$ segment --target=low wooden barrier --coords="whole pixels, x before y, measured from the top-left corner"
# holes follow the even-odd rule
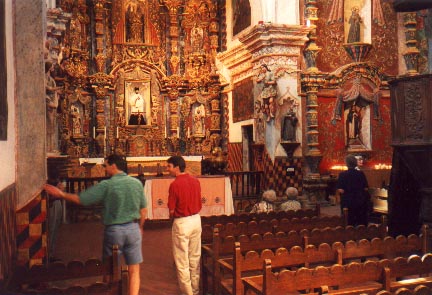
[[[90,259],[84,262],[80,261],[72,261],[67,264],[61,262],[57,262],[46,265],[34,265],[29,269],[25,267],[17,267],[13,275],[10,285],[10,289],[25,294],[98,294],[127,295],[129,292],[129,280],[127,267],[121,267],[120,263],[118,246],[113,246],[113,255],[108,262],[104,263],[97,259]],[[67,281],[92,277],[105,277],[109,278],[109,283],[101,282],[96,282],[86,286],[75,285],[62,288],[46,286],[50,283],[57,281]]]

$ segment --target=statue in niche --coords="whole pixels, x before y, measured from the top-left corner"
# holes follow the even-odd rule
[[[350,107],[350,108],[347,115],[346,122],[346,127],[347,145],[349,145],[354,141],[359,140],[360,136],[361,124],[361,120],[362,120],[360,112],[360,108],[354,104]]]
[[[70,24],[70,35],[69,33],[70,38],[70,42],[71,48],[76,49],[82,49],[81,46],[81,39],[82,35],[81,28],[81,23],[79,17],[79,11],[77,7],[74,7]]]
[[[79,108],[75,105],[71,105],[72,126],[72,135],[75,136],[81,136],[82,134],[82,121]]]
[[[360,42],[360,28],[362,21],[361,17],[359,13],[359,8],[356,6],[352,8],[352,13],[349,20],[349,24],[350,24],[348,36],[347,43],[353,43]]]
[[[257,83],[264,83],[260,96],[263,102],[263,112],[266,116],[266,121],[268,122],[275,117],[275,101],[277,94],[277,87],[275,79],[273,74],[267,65],[263,64],[260,68],[260,71],[257,78]]]
[[[130,3],[126,13],[126,38],[127,42],[134,43],[144,43],[144,18],[142,13],[140,9],[136,3]]]
[[[264,116],[262,110],[262,106],[260,101],[255,101],[255,108],[254,117],[256,129],[255,136],[255,141],[258,143],[263,143],[264,141],[265,129]]]
[[[296,128],[298,121],[298,119],[293,109],[290,109],[288,113],[284,116],[282,126],[282,141],[296,141]]]
[[[204,104],[203,106],[202,104],[195,108],[194,116],[193,117],[194,135],[203,135],[204,133],[204,123],[205,113]]]
[[[192,28],[191,35],[191,40],[192,52],[197,53],[202,51],[203,47],[203,30],[200,28],[196,26]]]
[[[134,94],[132,95],[131,96],[129,100],[131,108],[131,114],[129,118],[128,124],[131,125],[145,125],[147,124],[145,108],[145,101],[142,96],[139,92],[140,91],[139,87],[135,87],[134,90]]]
[[[58,92],[58,88],[54,79],[51,75],[51,73],[53,70],[53,64],[48,61],[45,64],[45,82],[46,96],[47,118],[47,126],[46,130],[47,142],[47,151],[51,152],[57,150],[58,147],[56,143],[57,129],[57,109],[59,105]]]

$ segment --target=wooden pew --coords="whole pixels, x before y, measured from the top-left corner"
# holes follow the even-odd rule
[[[394,291],[402,287],[412,289],[421,284],[432,288],[432,253],[427,253],[421,257],[417,255],[414,255],[408,258],[404,257],[398,257],[393,260],[387,265],[385,265],[384,286],[386,291]]]
[[[216,262],[221,258],[233,256],[234,252],[234,245],[237,240],[242,243],[242,251],[270,249],[274,249],[282,247],[289,248],[296,246],[306,247],[308,244],[318,245],[322,243],[320,239],[324,239],[326,243],[331,244],[338,241],[344,242],[350,240],[371,239],[377,237],[384,238],[387,234],[387,228],[386,219],[382,219],[384,223],[380,224],[371,224],[367,227],[363,226],[359,226],[355,228],[351,226],[343,227],[319,229],[295,231],[291,231],[287,233],[279,232],[275,234],[269,233],[262,235],[258,234],[248,235],[220,237],[217,228],[214,233],[212,245],[202,245],[202,266],[203,288],[205,292],[208,290],[208,280],[210,277],[213,284],[213,294],[218,294],[218,283],[220,274],[220,270]]]
[[[407,256],[418,253],[426,253],[428,249],[424,248],[427,238],[427,229],[424,235],[419,236],[415,235],[410,235],[409,237],[399,236],[395,239],[391,237],[387,237],[383,239],[375,238],[370,241],[365,239],[358,241],[349,241],[345,243],[340,242],[336,242],[331,246],[325,243],[318,245],[308,245],[304,248],[295,246],[288,250],[285,248],[279,248],[274,251],[266,249],[261,252],[255,251],[249,251],[245,253],[241,248],[241,243],[237,242],[235,244],[234,259],[230,258],[219,259],[218,262],[220,269],[220,281],[215,283],[219,284],[223,294],[243,294],[243,287],[240,279],[244,276],[262,269],[262,264],[265,259],[271,259],[273,268],[301,266],[308,267],[319,264],[343,264],[343,261],[351,261],[354,259],[363,259],[372,257],[381,258],[391,258],[397,256]],[[228,272],[231,276],[227,277],[223,274]]]
[[[340,226],[345,227],[347,224],[347,210],[344,210],[344,216],[325,216],[319,217],[315,216],[311,217],[295,218],[290,219],[284,218],[279,220],[275,219],[270,220],[250,221],[246,223],[242,221],[237,223],[229,222],[225,224],[217,224],[213,226],[209,225],[203,225],[201,239],[203,244],[211,243],[213,234],[214,228],[218,228],[220,237],[229,236],[237,236],[245,234],[251,234],[256,233],[263,234],[267,232],[288,232],[292,230],[298,231],[304,229],[309,229]]]
[[[432,288],[424,285],[418,285],[417,287],[412,290],[405,288],[400,288],[392,292],[385,290],[383,290],[377,293],[376,295],[428,295],[432,294]]]
[[[299,291],[303,291],[302,294],[316,294],[326,292],[330,294],[347,294],[348,291],[352,294],[374,294],[383,288],[380,282],[382,277],[383,267],[379,261],[368,261],[364,263],[353,262],[347,265],[319,266],[315,268],[301,268],[295,271],[287,270],[283,270],[278,273],[272,272],[272,261],[266,258],[263,264],[263,275],[248,277],[242,279],[245,289],[245,294],[279,295],[292,294],[298,294]],[[330,287],[339,289],[334,292],[330,291]]]
[[[314,209],[303,209],[295,211],[294,210],[284,211],[274,211],[266,213],[244,213],[229,215],[202,216],[201,221],[202,225],[206,225],[213,226],[217,224],[233,223],[255,221],[265,220],[270,221],[274,219],[279,219],[288,218],[286,219],[309,217],[320,216],[320,206],[318,203]]]
[[[125,295],[129,293],[129,280],[127,267],[120,267],[119,251],[118,246],[114,244],[113,249],[113,254],[107,263],[103,263],[97,259],[90,259],[84,262],[80,261],[70,261],[67,265],[61,262],[57,262],[46,265],[34,265],[29,269],[25,267],[17,267],[13,275],[10,286],[15,290],[24,294],[108,294]],[[34,285],[45,284],[57,281],[62,281],[95,277],[99,277],[104,276],[109,277],[109,283],[95,282],[88,286],[81,286],[77,285],[64,288],[53,288],[31,289],[26,287]]]

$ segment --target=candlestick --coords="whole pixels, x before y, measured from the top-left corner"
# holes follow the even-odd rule
[[[119,128],[117,125],[116,132],[116,137],[118,140],[119,136]]]

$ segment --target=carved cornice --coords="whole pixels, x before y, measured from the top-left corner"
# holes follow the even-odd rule
[[[265,24],[261,24],[254,26],[239,35],[239,40],[245,45],[249,52],[254,53],[264,47],[273,47],[277,46],[290,47],[302,47],[308,40],[307,35],[311,29],[310,27],[295,25],[266,24]]]

